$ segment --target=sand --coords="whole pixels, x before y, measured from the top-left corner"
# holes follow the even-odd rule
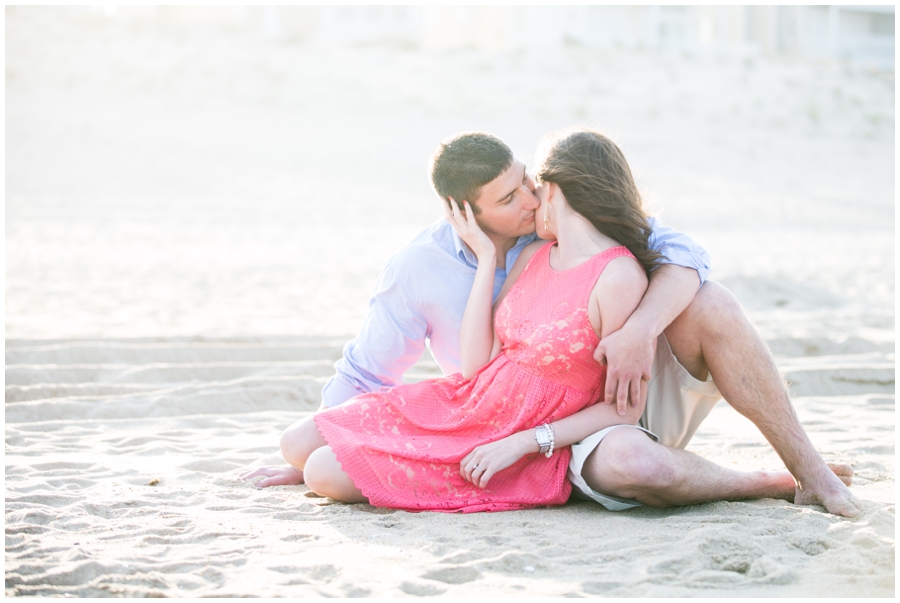
[[[845,65],[747,57],[721,58],[567,48],[518,56],[384,47],[318,48],[268,41],[246,32],[186,31],[128,25],[97,13],[35,9],[6,9],[6,596],[894,596],[894,74]],[[665,223],[691,234],[711,252],[715,278],[731,289],[756,323],[789,381],[798,415],[825,459],[851,463],[864,513],[851,521],[774,499],[612,513],[581,501],[550,509],[476,515],[418,514],[336,503],[298,487],[257,488],[236,478],[246,468],[280,462],[276,441],[283,427],[313,411],[343,345],[357,332],[382,261],[440,213],[426,182],[426,161],[438,140],[463,129],[485,129],[503,137],[527,162],[543,132],[583,123],[613,134],[623,147],[645,196]],[[778,469],[781,461],[753,426],[722,402],[704,423],[688,449],[726,467]],[[407,380],[438,374],[426,354]]]

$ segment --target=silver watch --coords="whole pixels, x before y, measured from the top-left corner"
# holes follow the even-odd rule
[[[554,448],[554,434],[552,426],[549,424],[544,424],[535,428],[535,438],[540,449],[540,453],[545,455],[547,458],[551,458]]]

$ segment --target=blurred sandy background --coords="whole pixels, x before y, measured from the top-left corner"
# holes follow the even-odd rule
[[[662,33],[653,45],[626,37],[599,46],[559,32],[572,19],[603,21],[605,13],[426,12],[394,13],[376,6],[341,10],[6,8],[6,595],[615,595],[894,596],[894,64],[862,52],[886,41],[884,16],[871,19],[876,44],[828,57],[797,44],[735,43],[716,27],[752,13],[669,12],[655,17]],[[597,127],[619,141],[651,206],[664,223],[689,233],[712,253],[714,277],[732,289],[755,320],[792,384],[798,412],[825,458],[853,463],[867,512],[850,522],[776,500],[611,514],[581,502],[556,509],[465,517],[385,511],[310,497],[303,487],[258,491],[234,477],[240,468],[277,461],[280,429],[313,408],[342,346],[357,330],[383,260],[441,213],[427,179],[427,159],[440,140],[462,130],[486,130],[503,138],[527,163],[543,133],[574,125]],[[747,469],[781,465],[752,425],[720,404],[689,448],[711,460]],[[717,43],[691,45],[693,22]],[[434,375],[437,368],[425,357],[409,378]]]

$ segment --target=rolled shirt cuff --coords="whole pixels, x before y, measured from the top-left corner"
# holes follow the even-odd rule
[[[329,408],[338,406],[351,399],[359,395],[367,392],[360,388],[343,380],[340,375],[335,375],[325,386],[322,391],[322,401],[324,406]]]
[[[698,254],[685,251],[675,246],[667,245],[658,250],[664,257],[663,262],[689,268],[695,269],[698,273],[701,285],[707,280],[711,272],[711,268],[709,264],[708,258],[703,258]]]

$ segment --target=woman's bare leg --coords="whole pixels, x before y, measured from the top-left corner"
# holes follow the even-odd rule
[[[328,445],[319,431],[312,416],[311,416],[294,423],[283,432],[280,442],[281,451],[285,460],[291,465],[302,471],[310,455],[317,449]]]
[[[306,460],[304,474],[307,486],[315,493],[344,502],[351,503],[367,502],[368,500],[356,486],[343,470],[334,453],[330,447],[326,445],[315,450]]]
[[[319,432],[312,417],[308,417],[293,424],[285,430],[281,437],[280,444],[282,455],[290,466],[272,467],[262,467],[242,473],[239,477],[244,480],[259,476],[263,478],[255,483],[258,488],[280,485],[298,485],[304,483],[304,476],[303,469],[309,456],[317,449],[328,444]]]

